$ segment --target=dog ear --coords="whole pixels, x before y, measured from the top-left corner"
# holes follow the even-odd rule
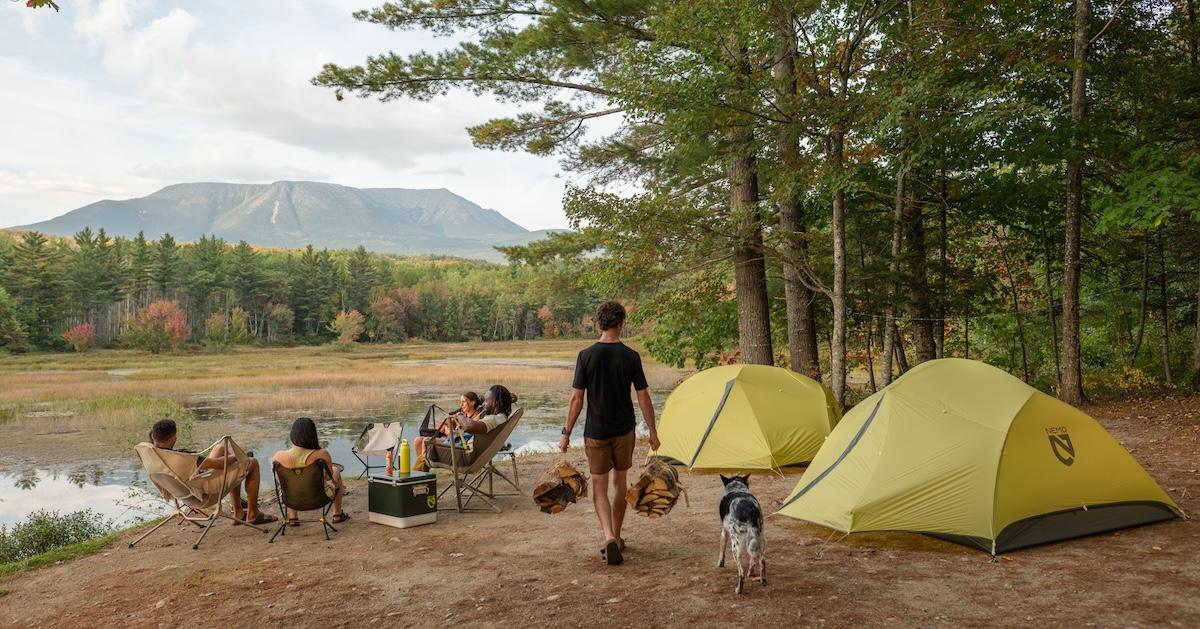
[[[740,477],[741,481],[747,486],[748,489],[750,474],[748,473]]]
[[[719,475],[723,485],[727,485],[730,481],[730,479],[723,475]]]

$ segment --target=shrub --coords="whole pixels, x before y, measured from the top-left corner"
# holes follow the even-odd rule
[[[26,331],[19,320],[16,303],[3,287],[0,287],[0,347],[21,348],[27,339]]]
[[[349,312],[343,311],[329,324],[329,329],[339,335],[338,336],[337,342],[344,345],[349,345],[357,341],[364,331],[364,316],[356,310],[350,310]]]
[[[267,309],[267,343],[273,343],[285,338],[290,338],[294,322],[294,313],[292,309],[285,304],[268,304]]]
[[[176,301],[161,300],[152,303],[141,309],[135,318],[126,321],[125,328],[121,336],[121,342],[130,346],[156,353],[169,349],[177,350],[188,337],[190,333],[186,316]]]
[[[253,341],[253,337],[250,332],[248,324],[248,316],[245,310],[240,307],[236,307],[232,309],[229,318],[229,340],[232,344],[239,345],[249,344]]]
[[[56,511],[39,510],[32,513],[23,521],[13,525],[11,531],[5,526],[0,526],[0,563],[18,561],[61,547],[85,541],[105,535],[113,530],[113,524],[88,508],[63,515]]]
[[[206,320],[205,331],[204,344],[209,347],[214,348],[224,348],[228,346],[230,342],[230,328],[228,320],[223,312],[215,312]]]
[[[69,343],[76,352],[85,352],[95,347],[96,341],[95,326],[89,322],[84,322],[73,327],[63,334],[63,338]]]

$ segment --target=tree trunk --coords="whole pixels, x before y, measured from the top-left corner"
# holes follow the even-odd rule
[[[742,363],[772,365],[773,359],[762,228],[758,204],[758,190],[755,160],[752,155],[741,155],[749,139],[749,131],[739,126],[730,132],[732,154],[730,159],[729,174],[731,209],[736,225],[738,239],[733,252],[738,319],[739,341]]]
[[[1018,332],[1018,339],[1020,344],[1023,379],[1027,384],[1030,380],[1028,361],[1027,342],[1020,310],[1019,295],[1010,263],[1006,245],[1001,239],[1000,243],[1002,258],[1009,283],[1012,306]]]
[[[873,348],[873,335],[875,316],[870,288],[865,288],[865,304],[867,312],[867,319],[865,345],[869,388],[873,394],[877,389],[876,379],[874,371]],[[868,270],[865,263],[865,247],[862,239],[859,239],[860,268],[865,278]]]
[[[1170,337],[1170,315],[1167,270],[1165,264],[1165,247],[1163,235],[1161,229],[1158,234],[1159,256],[1159,278],[1161,315],[1162,321],[1162,331],[1161,335],[1163,359],[1164,378],[1168,386],[1173,385],[1173,376],[1171,368]]]
[[[1193,391],[1200,392],[1200,272],[1197,275],[1197,285],[1195,323],[1194,352],[1193,350],[1193,366],[1192,387]]]
[[[887,281],[887,302],[885,307],[884,326],[885,326],[881,380],[881,385],[886,387],[892,382],[894,349],[896,334],[896,325],[895,321],[898,265],[901,250],[906,177],[902,170],[897,169],[892,228],[891,257],[889,261],[889,275]]]
[[[1044,275],[1047,303],[1047,314],[1049,327],[1051,332],[1052,348],[1055,364],[1055,385],[1056,389],[1061,386],[1061,365],[1059,353],[1058,332],[1054,307],[1055,303],[1053,292],[1051,265],[1051,248],[1045,222],[1044,212],[1041,216],[1040,226],[1044,250]]]
[[[784,286],[789,359],[791,369],[819,381],[821,377],[814,313],[814,293],[802,279],[803,266],[808,264],[808,245],[805,222],[799,198],[789,186],[785,186],[778,200],[780,226],[784,233],[784,246],[786,250],[783,261]],[[781,34],[780,58],[773,69],[780,95],[794,95],[796,91],[794,36],[791,32],[791,16],[784,21],[787,27]],[[796,126],[783,124],[779,133],[778,142],[779,158],[786,170],[793,171],[800,169],[800,154]]]
[[[1127,361],[1130,368],[1134,367],[1143,342],[1144,334],[1148,311],[1149,270],[1149,232],[1147,231],[1143,234],[1142,245],[1142,262],[1140,282],[1140,299],[1138,328],[1132,344],[1131,350]]]
[[[1089,40],[1090,0],[1075,0],[1075,10],[1073,44],[1073,60],[1074,66],[1070,90],[1072,135],[1067,163],[1067,195],[1065,216],[1063,302],[1062,366],[1063,372],[1059,394],[1060,400],[1077,406],[1083,402],[1079,309],[1080,287],[1080,249],[1082,202],[1083,147],[1079,137],[1086,109],[1086,80],[1085,69]]]
[[[899,326],[892,330],[895,337],[895,342],[894,346],[899,372],[902,374],[909,370],[909,364],[905,350],[903,338]]]
[[[837,182],[833,197],[833,324],[830,365],[832,390],[835,399],[841,404],[845,404],[846,370],[846,329],[847,307],[846,242],[845,194],[840,181],[842,175],[845,128],[838,122],[831,133],[831,157]]]
[[[970,312],[969,306],[964,314],[963,325],[963,340],[964,358],[969,359],[970,357],[969,330]]]
[[[948,293],[948,222],[946,178],[943,172],[940,178],[941,194],[941,201],[939,205],[939,259],[938,282],[938,313],[935,332],[935,339],[937,350],[937,357],[942,358],[946,356],[945,340]]]
[[[905,237],[907,248],[908,274],[915,355],[917,364],[937,358],[927,270],[927,257],[923,211],[910,187],[904,206]]]

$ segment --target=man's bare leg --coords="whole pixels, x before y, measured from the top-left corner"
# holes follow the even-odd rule
[[[257,459],[250,458],[249,463],[250,471],[246,477],[245,482],[247,497],[247,519],[251,521],[257,519],[259,512],[259,508],[258,501],[260,489],[260,465]],[[235,504],[240,510],[240,499],[235,499]],[[239,493],[235,487],[234,493]]]
[[[345,493],[345,489],[340,472],[335,466],[331,471],[334,482],[337,488],[333,500],[333,515],[337,515],[343,513],[342,506],[342,500]]]
[[[611,504],[612,531],[614,539],[620,540],[627,504],[625,497],[627,486],[627,478],[628,470],[614,470],[612,473],[612,479],[611,483],[613,494],[613,500]]]
[[[605,544],[617,538],[613,532],[613,507],[609,500],[608,492],[609,474],[592,474],[592,492],[593,502],[597,517],[600,522]]]

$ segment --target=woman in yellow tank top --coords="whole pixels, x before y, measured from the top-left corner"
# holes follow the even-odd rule
[[[294,420],[290,433],[291,448],[277,452],[271,459],[283,467],[289,469],[306,466],[318,460],[324,460],[333,477],[333,484],[326,487],[326,491],[333,499],[331,522],[339,523],[351,518],[342,508],[342,500],[345,490],[339,468],[335,465],[330,454],[327,450],[320,448],[315,424],[311,418],[302,417]],[[289,508],[288,512],[289,524],[294,526],[298,524],[298,515]]]

